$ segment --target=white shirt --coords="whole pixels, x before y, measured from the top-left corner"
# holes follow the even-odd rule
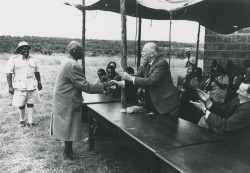
[[[29,56],[27,59],[22,56],[23,55],[18,55],[14,57],[13,57],[8,60],[7,65],[5,71],[5,73],[12,73],[13,75],[13,88],[17,90],[35,90],[37,87],[37,82],[35,76],[35,72],[39,72],[39,69],[36,61],[34,57]]]

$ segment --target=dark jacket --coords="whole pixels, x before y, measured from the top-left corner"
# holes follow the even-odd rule
[[[146,66],[141,68],[136,75],[134,84],[137,86],[141,86],[148,87],[149,94],[152,102],[157,111],[161,114],[167,114],[177,115],[179,107],[179,98],[177,92],[177,90],[173,84],[171,75],[167,61],[163,58],[163,57],[160,56],[156,57],[147,75],[147,68]]]
[[[208,110],[212,111],[207,120],[207,122],[210,128],[217,133],[222,134],[225,132],[228,132],[237,131],[246,127],[250,125],[250,101],[240,104],[238,99],[233,99],[233,100],[224,106],[213,104],[211,108]]]

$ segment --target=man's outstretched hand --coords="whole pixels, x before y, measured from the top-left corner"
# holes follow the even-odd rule
[[[132,81],[132,76],[130,75],[126,72],[121,72],[120,74],[122,79],[128,81]]]

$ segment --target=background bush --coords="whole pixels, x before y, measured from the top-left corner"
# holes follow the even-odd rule
[[[0,53],[13,53],[15,49],[20,41],[26,41],[30,44],[32,48],[31,52],[35,53],[39,53],[47,55],[51,55],[54,53],[66,53],[67,49],[66,48],[70,41],[75,40],[81,43],[81,39],[60,38],[48,37],[28,36],[20,37],[4,36],[0,36]],[[108,56],[121,56],[122,52],[121,40],[86,40],[85,50],[87,56],[99,56],[103,55]],[[187,49],[191,50],[194,57],[196,53],[196,43],[185,43],[171,42],[171,56],[182,59],[185,58],[185,52]],[[165,57],[169,51],[169,41],[153,41],[160,47]],[[135,41],[129,40],[127,45],[128,49],[128,55],[137,55],[136,45]],[[204,45],[200,43],[199,55],[199,59],[203,59],[203,55]],[[142,47],[146,42],[150,42],[145,40],[141,42]]]

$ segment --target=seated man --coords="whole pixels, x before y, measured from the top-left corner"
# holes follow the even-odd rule
[[[97,73],[99,78],[97,82],[107,82],[107,77],[106,73],[104,69],[99,69]]]
[[[112,66],[107,66],[106,69],[107,76],[108,80],[113,80],[120,81],[121,79],[121,75],[120,77],[119,73],[116,72],[114,67]]]
[[[210,99],[209,95],[204,92],[200,90],[197,90],[197,91],[199,95],[202,100],[199,100],[199,102],[194,102],[190,101],[194,106],[198,108],[204,112],[204,116],[200,119],[199,125],[211,129],[215,132],[219,134],[234,132],[241,130],[250,125],[250,83],[246,82],[242,82],[240,85],[239,89],[237,90],[238,96],[239,97],[232,100],[232,101],[227,104],[223,106],[212,102]]]
[[[112,80],[117,81],[121,81],[121,76],[117,73],[115,72],[115,68],[112,66],[107,66],[106,70],[107,76],[107,80],[110,81]],[[107,88],[107,93],[111,95],[112,96],[116,97],[120,97],[121,93],[121,89],[116,85],[112,86]]]
[[[114,61],[110,61],[107,66],[110,67],[110,66],[113,67],[116,75],[119,75],[118,71],[117,73],[116,70],[116,63]]]

